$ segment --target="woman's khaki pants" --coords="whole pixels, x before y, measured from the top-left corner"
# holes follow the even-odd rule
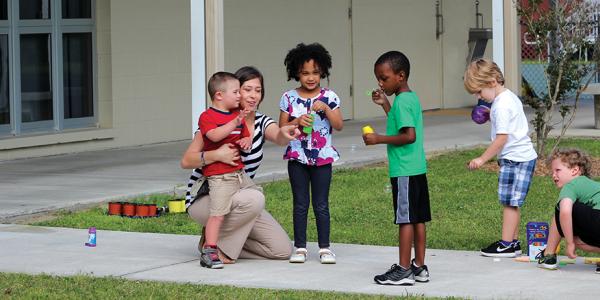
[[[262,192],[256,189],[242,189],[232,197],[231,211],[225,217],[220,230],[217,245],[220,250],[231,259],[245,258],[262,259],[288,259],[292,251],[290,239],[279,223],[264,209],[265,198]],[[188,209],[189,216],[201,225],[205,226],[209,216],[209,196],[207,195],[196,200]]]

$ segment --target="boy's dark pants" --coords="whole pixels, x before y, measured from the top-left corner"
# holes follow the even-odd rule
[[[288,171],[293,197],[294,246],[298,248],[306,248],[306,234],[308,209],[312,193],[312,203],[316,221],[318,236],[318,243],[320,248],[326,248],[330,246],[329,236],[330,234],[330,218],[328,204],[328,198],[332,174],[332,164],[320,166],[309,166],[299,162],[290,160],[288,163]]]
[[[582,241],[591,246],[600,247],[600,210],[593,209],[592,207],[575,201],[572,208],[572,220],[573,236],[578,236]],[[555,208],[555,221],[559,234],[564,238],[560,222],[560,218],[559,201]]]

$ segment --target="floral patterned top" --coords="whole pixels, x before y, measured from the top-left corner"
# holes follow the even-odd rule
[[[313,130],[311,134],[307,134],[301,131],[301,134],[297,139],[290,142],[285,151],[283,158],[290,160],[295,160],[307,165],[320,166],[330,164],[339,159],[339,153],[332,145],[332,127],[324,111],[318,111],[313,124]],[[321,88],[320,94],[316,97],[312,99],[301,98],[295,89],[285,92],[282,96],[280,102],[280,111],[288,113],[290,121],[304,114],[309,113],[311,105],[316,101],[321,101],[327,104],[332,110],[340,108],[340,99],[334,92],[326,88]]]

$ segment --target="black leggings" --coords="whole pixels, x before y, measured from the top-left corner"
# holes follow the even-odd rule
[[[288,171],[293,197],[294,246],[298,248],[306,248],[306,240],[307,216],[312,193],[312,203],[315,216],[318,236],[318,243],[320,248],[326,248],[330,246],[329,235],[330,237],[330,217],[328,203],[328,199],[332,173],[332,164],[320,166],[309,166],[299,162],[290,160],[288,163]]]

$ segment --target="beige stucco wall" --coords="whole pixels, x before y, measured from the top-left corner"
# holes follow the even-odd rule
[[[327,80],[322,80],[321,86],[328,86],[337,93],[341,100],[342,111],[345,118],[351,117],[353,105],[350,95],[350,85],[352,81],[352,68],[350,34],[350,24],[348,16],[349,0],[305,0],[301,1],[281,0],[254,0],[250,1],[234,0],[223,0],[224,29],[224,56],[225,70],[232,72],[245,65],[253,65],[260,70],[265,78],[266,96],[260,107],[261,111],[277,120],[279,116],[279,101],[283,92],[300,85],[292,79],[288,83],[284,63],[284,59],[288,51],[301,42],[307,43],[320,42],[332,55],[332,66],[329,86]]]
[[[474,96],[470,95],[464,90],[463,77],[466,66],[466,59],[468,51],[468,29],[476,27],[475,15],[476,11],[473,0],[445,0],[443,4],[444,18],[446,30],[443,36],[442,44],[443,62],[443,87],[441,108],[453,108],[474,105]],[[491,0],[480,1],[479,12],[483,14],[483,27],[488,28],[492,28],[492,19]],[[484,57],[492,59],[492,40],[488,40],[486,51]]]
[[[74,130],[51,134],[44,133],[5,139],[1,143],[0,160],[138,145],[186,139],[190,136],[189,127],[191,103],[190,0],[173,0],[169,1],[157,0],[96,0],[98,104],[99,128],[83,130]]]
[[[374,105],[364,91],[378,86],[373,72],[374,63],[379,56],[385,52],[392,50],[399,50],[407,56],[411,64],[409,79],[409,85],[419,96],[424,109],[439,108],[441,101],[440,97],[442,76],[441,71],[441,42],[435,39],[435,12],[434,1],[420,1],[416,0],[406,1],[372,0],[354,0],[353,5],[353,45],[355,74],[354,81],[358,91],[362,91],[356,102],[355,117],[359,119],[384,115],[380,107]]]
[[[324,44],[332,54],[334,64],[331,77],[330,87],[341,95],[345,118],[360,119],[383,115],[381,109],[373,104],[365,91],[378,87],[373,72],[373,64],[377,57],[387,50],[401,50],[411,59],[412,68],[409,83],[420,96],[424,109],[451,108],[473,105],[474,99],[464,91],[462,80],[468,49],[468,29],[475,26],[475,6],[472,0],[441,0],[445,32],[438,40],[435,35],[435,0],[409,0],[403,1],[381,0],[343,0],[327,1],[257,0],[251,1],[223,0],[223,53],[225,70],[231,71],[248,64],[258,67],[264,73],[267,96],[261,107],[262,111],[274,117],[278,116],[278,100],[283,91],[297,86],[296,82],[286,82],[283,59],[287,51],[297,43],[318,41]],[[491,0],[481,1],[479,9],[484,16],[484,27],[491,27]],[[491,57],[492,41],[487,44],[486,57]],[[354,89],[352,97],[347,89],[351,83]],[[352,20],[348,18],[347,9],[352,8]]]

